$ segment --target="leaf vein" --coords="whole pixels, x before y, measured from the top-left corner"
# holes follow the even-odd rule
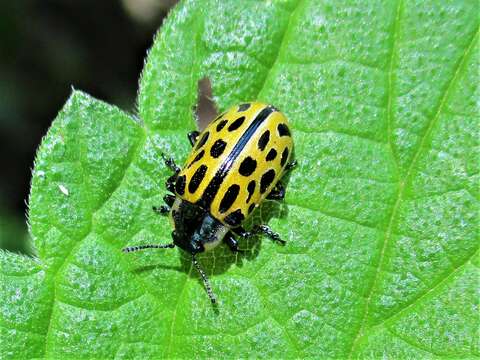
[[[395,338],[396,337],[411,347],[433,355],[440,356],[442,356],[440,354],[436,353],[431,349],[427,349],[415,343],[409,339],[404,336],[402,336],[397,333],[392,329],[390,328],[386,328],[388,332],[392,334]]]
[[[385,262],[385,253],[393,234],[393,228],[403,197],[406,185],[411,179],[414,174],[416,164],[426,148],[426,144],[450,96],[451,91],[456,83],[460,73],[465,65],[478,36],[480,30],[477,29],[459,61],[455,65],[455,71],[445,90],[435,114],[430,121],[426,130],[423,135],[419,145],[414,155],[403,179],[400,183],[397,198],[394,206],[391,212],[390,218],[386,232],[378,264],[369,293],[368,299],[365,307],[363,319],[356,336],[354,339],[349,356],[351,358],[357,343],[365,329],[367,319],[372,298],[378,283],[379,277]]]
[[[286,202],[286,204],[292,206],[316,212],[331,218],[348,222],[355,224],[361,227],[367,228],[380,232],[384,230],[384,229],[365,224],[348,218],[339,216],[340,215],[330,213],[322,209],[314,208],[310,206],[308,206],[304,204],[294,203],[289,198]]]
[[[396,15],[394,23],[392,44],[391,47],[389,60],[387,80],[387,90],[388,92],[386,108],[387,108],[387,139],[391,152],[396,163],[398,168],[398,162],[392,138],[393,122],[393,101],[394,71],[395,55],[396,55],[399,38],[399,29],[401,13],[402,0],[399,0],[397,6]]]
[[[48,358],[48,339],[51,332],[53,313],[56,301],[56,287],[57,277],[61,269],[65,267],[75,248],[79,247],[88,235],[92,232],[93,226],[93,220],[95,213],[99,211],[103,207],[113,194],[120,187],[124,180],[129,168],[135,160],[140,150],[142,149],[146,139],[145,132],[143,132],[143,138],[138,141],[135,145],[136,147],[131,158],[126,166],[123,174],[106,198],[99,205],[95,210],[93,210],[90,216],[90,228],[84,236],[76,242],[74,246],[71,247],[66,255],[63,259],[63,261],[52,274],[52,288],[53,286],[52,302],[49,314],[47,318],[48,323],[47,326],[47,330],[45,334],[45,343],[43,357]],[[143,131],[145,129],[140,127]]]
[[[447,284],[449,280],[454,280],[457,274],[461,273],[465,268],[469,264],[474,264],[470,261],[478,254],[478,247],[465,261],[460,264],[449,273],[442,279],[440,280],[429,289],[412,300],[399,309],[394,313],[380,323],[373,327],[378,327],[387,324],[391,323],[399,318],[409,310],[416,306],[418,304],[425,300],[427,300],[434,294],[436,290],[441,290],[443,286]]]

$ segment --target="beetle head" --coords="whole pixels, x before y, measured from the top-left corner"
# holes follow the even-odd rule
[[[199,206],[183,200],[179,204],[178,208],[172,209],[172,216],[175,230],[172,233],[173,243],[185,251],[193,255],[204,251],[199,232],[201,228],[204,219],[207,214],[206,211]]]

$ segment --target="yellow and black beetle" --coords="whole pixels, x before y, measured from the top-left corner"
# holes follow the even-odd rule
[[[124,248],[124,253],[151,248],[173,248],[177,246],[191,254],[193,263],[200,274],[212,304],[216,301],[207,277],[195,258],[196,254],[213,249],[223,240],[233,252],[239,251],[235,234],[243,238],[262,233],[277,241],[284,243],[278,235],[265,225],[257,225],[248,233],[242,226],[243,222],[264,199],[281,200],[285,195],[285,190],[280,180],[285,172],[294,166],[295,162],[290,161],[293,150],[293,142],[287,118],[273,106],[257,102],[239,104],[219,116],[201,132],[193,131],[187,135],[193,148],[183,168],[179,168],[171,158],[164,158],[166,164],[174,173],[166,182],[167,190],[174,194],[167,194],[164,198],[166,205],[153,209],[162,214],[169,214],[174,229],[172,233],[173,243],[160,245],[141,245]]]

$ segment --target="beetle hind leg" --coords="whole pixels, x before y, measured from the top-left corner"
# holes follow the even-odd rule
[[[200,133],[197,131],[192,131],[188,133],[187,136],[192,147],[194,146],[197,141],[198,137]]]
[[[294,161],[288,163],[285,167],[285,171],[289,171],[295,168],[298,164],[296,160],[292,160]]]

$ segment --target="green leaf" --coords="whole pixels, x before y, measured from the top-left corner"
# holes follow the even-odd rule
[[[39,148],[33,174],[29,216],[31,231],[39,256],[38,260],[0,251],[1,339],[0,357],[33,358],[248,358],[398,358],[479,357],[478,158],[478,68],[479,32],[478,3],[474,1],[428,2],[401,2],[273,1],[204,1],[183,1],[167,18],[150,52],[140,82],[137,118],[75,90]],[[220,111],[237,102],[256,99],[272,103],[284,111],[293,125],[298,167],[290,177],[284,205],[268,203],[257,212],[256,220],[265,220],[289,242],[284,248],[265,239],[240,245],[253,250],[246,256],[234,256],[224,247],[200,257],[220,302],[214,309],[187,257],[176,249],[127,254],[119,252],[126,245],[170,242],[171,227],[168,220],[153,213],[152,206],[161,204],[167,172],[159,153],[164,152],[182,162],[190,150],[185,134],[194,127],[191,108],[197,102],[197,81],[208,76]]]

